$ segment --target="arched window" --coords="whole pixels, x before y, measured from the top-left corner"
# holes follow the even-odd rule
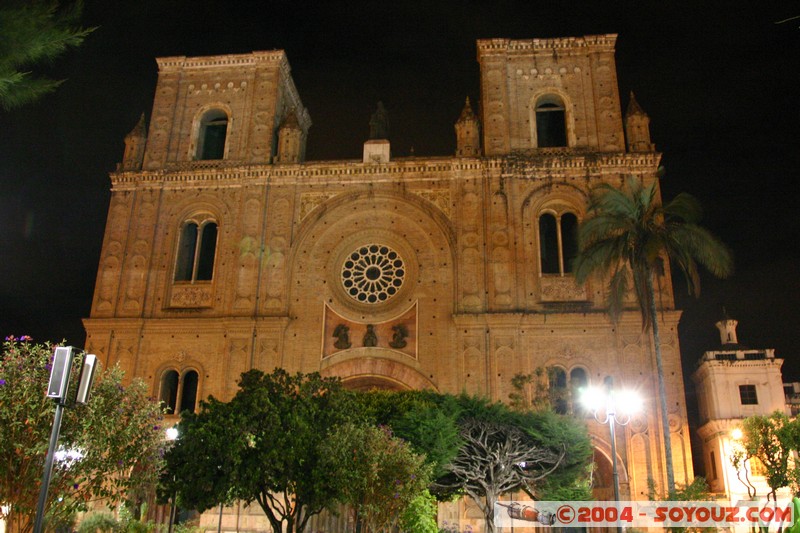
[[[588,384],[588,379],[586,370],[580,367],[575,367],[570,373],[570,386],[574,389],[578,389],[585,388]]]
[[[588,375],[585,369],[578,367],[573,368],[568,374],[564,369],[558,366],[548,368],[549,396],[551,405],[556,413],[562,414],[575,413],[580,412],[580,407],[578,401],[580,389],[585,388],[588,384]]]
[[[579,413],[583,412],[580,402],[580,394],[588,385],[588,376],[586,370],[580,367],[575,367],[570,372],[570,394],[573,413]]]
[[[574,261],[578,253],[578,220],[575,214],[567,212],[563,214],[560,218],[561,254],[564,273],[573,273]]]
[[[197,399],[199,377],[195,370],[186,370],[181,377],[175,369],[171,369],[164,372],[161,379],[161,388],[159,398],[163,405],[167,414],[177,414],[185,411],[194,412]]]
[[[559,273],[558,229],[556,217],[549,212],[540,216],[539,221],[539,231],[541,272],[544,274],[555,274]]]
[[[539,219],[540,264],[542,274],[564,274],[572,272],[575,258],[578,252],[577,230],[578,226],[577,216],[571,212],[566,212],[557,217],[553,214],[549,213],[542,214]]]
[[[159,398],[166,410],[166,414],[174,414],[177,403],[177,399],[179,382],[179,375],[177,371],[173,370],[168,370],[162,374],[160,395]]]
[[[202,117],[200,121],[197,139],[197,147],[195,158],[199,160],[208,160],[223,159],[225,151],[225,145],[227,136],[228,122],[228,116],[224,111],[217,109],[213,109],[206,112]]]
[[[185,411],[194,413],[197,396],[198,380],[198,373],[192,369],[183,374],[180,408],[181,413]]]
[[[567,377],[566,371],[562,368],[557,366],[553,366],[548,369],[549,392],[550,402],[552,407],[557,414],[567,414],[568,410],[568,400]]]
[[[213,279],[214,264],[216,249],[218,228],[216,222],[208,221],[199,224],[193,221],[188,221],[182,226],[176,260],[175,281],[207,281]]]
[[[537,146],[541,148],[548,147],[567,147],[566,122],[566,118],[564,102],[561,98],[555,95],[545,95],[538,99],[535,106],[536,131],[537,139]]]

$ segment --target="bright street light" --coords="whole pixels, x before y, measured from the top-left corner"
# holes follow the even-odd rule
[[[177,439],[179,433],[177,428],[175,427],[170,427],[165,430],[166,438],[169,441],[173,441]]]
[[[627,390],[615,391],[610,382],[603,388],[596,387],[585,389],[581,395],[581,402],[587,410],[591,411],[596,421],[602,424],[608,424],[610,430],[614,499],[620,502],[618,468],[617,464],[615,424],[624,425],[629,423],[632,415],[642,411],[643,405],[641,398],[635,391]]]

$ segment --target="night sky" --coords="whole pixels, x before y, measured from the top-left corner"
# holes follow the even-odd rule
[[[651,134],[667,171],[662,183],[665,200],[685,191],[697,196],[707,212],[703,222],[734,250],[737,273],[726,282],[705,278],[699,300],[688,298],[678,282],[678,302],[684,311],[680,332],[684,364],[688,371],[703,351],[720,345],[714,324],[724,309],[739,322],[739,342],[753,348],[774,348],[785,361],[784,377],[800,381],[800,280],[800,233],[796,203],[800,164],[800,19],[775,24],[800,14],[798,2],[610,1],[490,1],[300,2],[181,0],[85,1],[84,24],[99,27],[82,46],[43,70],[66,81],[56,93],[22,109],[0,115],[0,333],[84,345],[81,317],[88,317],[110,193],[108,174],[123,157],[123,140],[143,112],[149,120],[157,73],[155,56],[205,55],[283,49],[287,52],[296,85],[314,123],[308,141],[308,159],[358,159],[369,131],[368,120],[379,99],[388,109],[394,155],[451,155],[455,149],[454,123],[467,96],[477,103],[479,74],[474,41],[482,37],[528,38],[617,33],[617,70],[623,107],[631,90],[651,119]]]

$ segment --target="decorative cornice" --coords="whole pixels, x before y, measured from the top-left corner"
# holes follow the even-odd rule
[[[355,182],[396,182],[408,179],[415,182],[474,177],[474,173],[485,171],[499,171],[509,178],[539,179],[551,176],[554,171],[575,172],[625,172],[629,173],[646,172],[657,167],[662,154],[654,152],[631,153],[559,151],[555,152],[521,153],[490,158],[468,158],[446,157],[397,159],[380,165],[365,164],[357,160],[307,162],[295,165],[249,165],[239,161],[193,161],[169,163],[165,169],[153,171],[121,171],[110,173],[113,188],[120,190],[155,186],[168,188],[172,184],[181,186],[188,182],[209,182],[216,186],[232,186],[245,181],[271,180],[282,183],[313,186],[327,184],[333,179],[340,183]]]
[[[489,55],[511,55],[528,54],[532,52],[543,52],[562,51],[593,49],[613,52],[618,34],[602,34],[600,35],[589,35],[580,37],[544,38],[517,40],[497,38],[493,39],[481,39],[477,41],[478,57]]]
[[[233,66],[243,67],[244,66],[254,66],[260,63],[271,63],[281,65],[286,62],[288,64],[284,50],[274,50],[270,51],[257,51],[247,54],[232,54],[196,57],[176,56],[156,58],[159,71],[214,68],[225,68]]]

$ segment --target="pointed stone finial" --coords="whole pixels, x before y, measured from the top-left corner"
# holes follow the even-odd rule
[[[293,108],[286,113],[281,123],[278,134],[278,147],[275,162],[279,164],[293,164],[301,162],[304,157],[304,135],[297,116],[296,109]]]
[[[629,152],[651,152],[655,150],[655,145],[651,142],[650,135],[649,124],[650,120],[648,116],[642,109],[638,103],[632,90],[630,97],[624,120],[627,146]]]
[[[635,97],[635,95],[633,91],[630,92],[630,97],[625,116],[627,117],[633,115],[642,115],[647,116],[647,114],[643,111]]]
[[[478,119],[472,109],[469,97],[465,98],[465,104],[458,119],[455,123],[456,141],[457,147],[456,152],[456,156],[461,157],[478,157],[480,154],[480,124]]]
[[[145,115],[143,112],[140,116],[139,120],[132,130],[128,134],[126,137],[137,137],[141,138],[146,137],[145,119]]]
[[[456,123],[460,123],[464,122],[468,120],[478,120],[474,113],[471,105],[469,97],[466,97],[465,104],[459,117]]]
[[[288,128],[292,129],[301,130],[301,128],[297,116],[296,111],[293,107],[285,116],[280,124],[280,128]]]
[[[119,168],[122,170],[141,170],[143,162],[146,139],[145,115],[142,113],[139,120],[135,126],[126,136],[124,140],[125,145],[125,149],[122,162]]]

